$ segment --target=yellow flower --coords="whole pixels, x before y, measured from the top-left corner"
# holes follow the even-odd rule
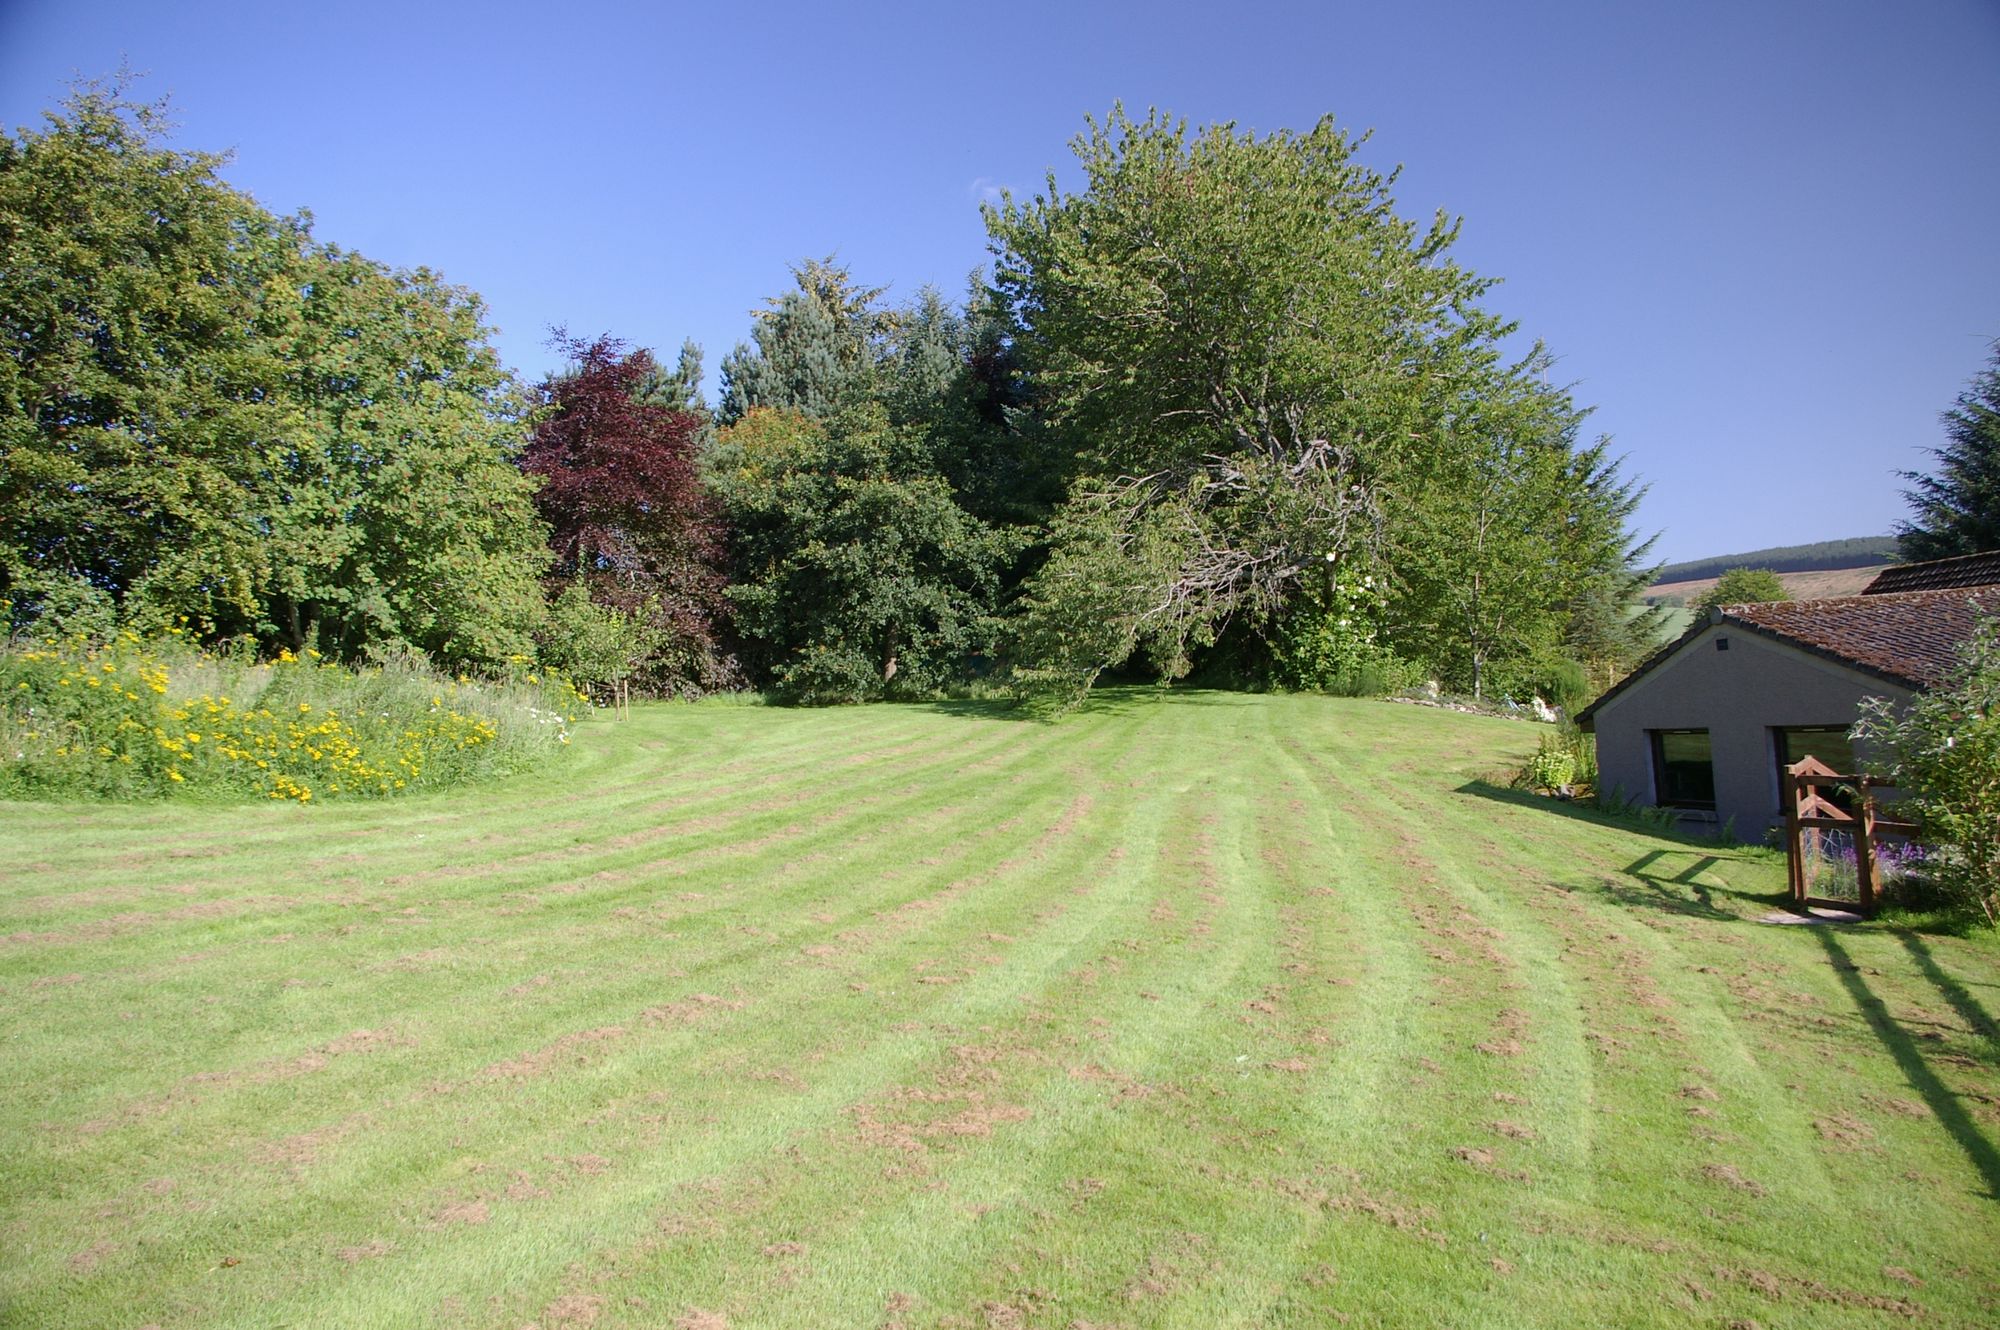
[[[177,769],[170,768],[167,774],[172,781],[181,782],[185,779]]]

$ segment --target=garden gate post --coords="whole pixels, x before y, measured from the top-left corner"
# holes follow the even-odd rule
[[[1859,898],[1862,913],[1870,915],[1874,913],[1878,886],[1874,831],[1875,811],[1873,798],[1864,781],[1858,785],[1858,803],[1855,836],[1855,851]]]

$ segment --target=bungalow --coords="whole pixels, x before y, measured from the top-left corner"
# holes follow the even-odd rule
[[[1980,615],[2000,615],[2000,553],[1887,570],[1863,595],[1817,600],[1718,607],[1578,714],[1579,726],[1596,734],[1601,788],[1628,800],[1676,809],[1686,829],[1753,839],[1783,821],[1780,772],[1808,754],[1843,772],[1882,766],[1882,758],[1850,742],[1847,734],[1865,697],[1880,696],[1900,705],[1945,677]]]

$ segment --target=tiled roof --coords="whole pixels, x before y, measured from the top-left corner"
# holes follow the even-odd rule
[[[1781,641],[1908,688],[1924,689],[1939,683],[1956,663],[1958,649],[1972,634],[1978,615],[2000,616],[2000,586],[1865,595],[1804,601],[1744,604],[1721,607],[1718,621]],[[1576,720],[1588,730],[1596,711],[1639,681],[1717,621],[1705,617],[1696,621],[1679,639],[1660,650],[1577,715]]]
[[[2000,585],[2000,550],[1953,558],[1893,566],[1885,569],[1862,591],[1862,595],[1876,595],[1915,591]]]
[[[1978,611],[2000,616],[2000,586],[1875,594],[1807,601],[1748,604],[1723,607],[1723,621],[1737,623],[1910,686],[1924,689],[1938,683],[1956,663],[1958,647],[1971,636]]]

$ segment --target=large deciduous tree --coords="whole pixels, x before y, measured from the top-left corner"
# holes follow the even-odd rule
[[[520,399],[489,345],[478,298],[422,270],[400,273],[313,241],[307,219],[275,217],[219,179],[222,158],[167,149],[160,107],[129,104],[117,89],[83,88],[41,129],[0,141],[0,523],[0,585],[18,626],[82,595],[108,602],[141,626],[185,615],[200,633],[355,654],[382,644],[418,648],[453,663],[491,663],[528,648],[542,605],[536,578],[542,540],[512,455],[520,441]]]
[[[1547,690],[1572,661],[1599,687],[1609,683],[1649,648],[1660,615],[1637,607],[1648,573],[1637,566],[1651,542],[1634,544],[1625,525],[1643,492],[1622,479],[1606,439],[1582,445],[1578,438],[1585,415],[1566,392],[1543,383],[1548,361],[1539,350],[1521,364],[1480,384],[1478,393],[1441,418],[1429,440],[1393,470],[1387,496],[1383,562],[1392,585],[1389,638],[1446,684],[1479,695]]]
[[[542,385],[543,413],[521,458],[522,469],[541,482],[534,500],[550,531],[554,578],[564,587],[581,583],[596,603],[636,618],[653,630],[631,640],[648,642],[647,660],[630,663],[643,684],[657,691],[698,691],[728,681],[730,668],[718,645],[724,539],[720,511],[701,483],[698,445],[707,422],[702,414],[661,400],[687,402],[692,384],[661,389],[662,376],[651,354],[606,336],[588,340],[558,337],[572,364]]]
[[[527,482],[515,466],[527,403],[488,342],[480,299],[423,269],[398,273],[358,255],[325,246],[305,254],[296,311],[290,311],[284,395],[298,422],[263,443],[258,523],[269,564],[261,632],[296,649],[315,644],[349,657],[374,644],[401,644],[459,663],[495,663],[530,651],[542,608],[537,576],[547,557]]]
[[[1916,517],[1896,528],[1904,558],[1915,561],[1945,558],[2000,549],[2000,342],[1994,343],[1988,364],[1941,417],[1948,440],[1942,448],[1928,450],[1938,463],[1935,474],[1901,472],[1902,477],[1915,485],[1904,494]]]
[[[1704,616],[1713,608],[1737,604],[1784,602],[1793,599],[1778,574],[1766,568],[1737,567],[1725,571],[1713,586],[1689,603],[1690,614],[1698,618]]]
[[[1467,592],[1430,599],[1456,623],[1453,640],[1415,644],[1464,662],[1467,685],[1480,685],[1491,654],[1544,655],[1559,643],[1575,584],[1559,529],[1579,504],[1615,510],[1615,553],[1590,552],[1590,576],[1622,573],[1631,552],[1621,530],[1631,491],[1607,476],[1601,455],[1578,464],[1568,397],[1536,384],[1540,352],[1510,366],[1498,352],[1511,327],[1479,305],[1491,285],[1450,259],[1458,224],[1441,215],[1420,226],[1395,214],[1393,180],[1360,164],[1355,141],[1326,119],[1305,133],[1244,134],[1225,124],[1195,133],[1155,112],[1137,123],[1117,111],[1074,141],[1085,183],[987,210],[997,290],[1017,319],[1013,349],[1038,403],[1073,454],[1070,513],[1057,519],[1049,565],[1028,587],[1020,638],[1026,677],[1078,688],[1122,651],[1142,651],[1171,676],[1239,616],[1268,632],[1331,562],[1369,564],[1393,553],[1399,525],[1430,565],[1399,580]],[[1450,582],[1471,564],[1479,570],[1471,589]],[[1118,629],[1096,623],[1112,612],[1128,618]]]
[[[0,458],[0,590],[12,603],[18,624],[67,584],[79,584],[131,608],[235,623],[254,616],[269,568],[252,523],[260,446],[288,423],[275,394],[284,372],[266,300],[299,259],[302,223],[273,218],[219,181],[220,158],[159,147],[163,108],[128,105],[116,91],[87,86],[39,130],[0,140]]]

